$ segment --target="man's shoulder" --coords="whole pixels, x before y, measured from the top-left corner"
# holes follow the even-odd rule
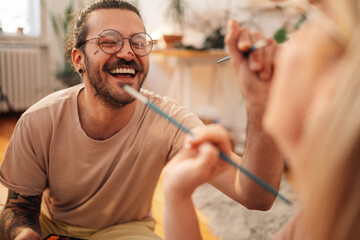
[[[71,97],[79,91],[84,86],[81,84],[68,88],[59,90],[52,93],[41,99],[26,110],[24,114],[30,114],[34,112],[38,112],[44,110],[48,110],[62,106],[65,102],[70,101]]]
[[[176,100],[170,97],[166,96],[162,96],[154,92],[147,89],[141,89],[140,92],[143,95],[152,103],[161,108],[168,106],[175,106],[182,107]]]
[[[149,101],[158,107],[165,112],[170,116],[176,119],[181,122],[186,122],[190,128],[194,126],[202,126],[202,122],[201,121],[195,113],[188,108],[181,105],[181,104],[177,103],[177,101],[170,97],[166,96],[160,96],[160,95],[153,92],[145,89],[141,89],[140,93],[144,95]],[[158,113],[153,113],[156,114]]]
[[[71,112],[72,105],[71,100],[74,96],[82,88],[81,84],[76,86],[56,91],[43,98],[34,104],[23,113],[20,120],[38,125],[45,124],[45,125],[51,122],[50,119],[58,118],[66,111]]]

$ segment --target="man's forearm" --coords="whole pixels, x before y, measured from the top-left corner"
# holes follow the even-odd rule
[[[260,110],[256,112],[248,112],[248,116],[247,135],[242,164],[247,169],[276,189],[279,188],[283,167],[283,157],[274,141],[262,128],[262,123],[263,111]],[[266,210],[270,208],[275,198],[272,194],[268,193],[265,189],[242,174],[240,174],[240,182],[244,192],[246,192],[249,204],[247,207],[253,209],[259,209]],[[258,202],[253,200],[258,199]]]
[[[31,229],[40,235],[40,228],[39,219],[41,199],[41,195],[35,196],[23,196],[13,191],[9,191],[8,199],[4,209],[0,216],[0,227],[1,239],[14,239],[19,233],[21,229],[27,228]]]

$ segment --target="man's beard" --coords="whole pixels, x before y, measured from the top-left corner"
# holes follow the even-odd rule
[[[135,98],[125,92],[120,94],[113,91],[111,87],[107,84],[108,78],[102,78],[99,71],[94,70],[91,63],[88,61],[85,55],[85,64],[87,71],[90,85],[94,88],[95,92],[95,96],[102,100],[106,105],[112,108],[121,108],[135,101]],[[119,59],[119,61],[114,64],[109,65],[108,63],[103,66],[103,72],[108,73],[109,70],[119,67],[129,66],[135,69],[138,75],[144,74],[141,80],[140,78],[138,83],[136,82],[137,86],[136,88],[139,92],[146,78],[148,73],[148,69],[144,69],[144,67],[139,65],[133,60],[129,62],[123,59]]]

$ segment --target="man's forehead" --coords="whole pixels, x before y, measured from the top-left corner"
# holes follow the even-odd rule
[[[88,33],[94,33],[98,34],[106,29],[112,29],[116,30],[122,34],[134,34],[140,32],[145,32],[145,28],[143,23],[140,17],[134,12],[129,10],[123,9],[98,9],[89,14],[87,21],[88,29],[89,29]]]

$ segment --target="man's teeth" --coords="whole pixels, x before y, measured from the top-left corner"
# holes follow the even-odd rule
[[[131,74],[135,75],[135,69],[129,68],[118,68],[111,70],[110,73],[113,74]]]

